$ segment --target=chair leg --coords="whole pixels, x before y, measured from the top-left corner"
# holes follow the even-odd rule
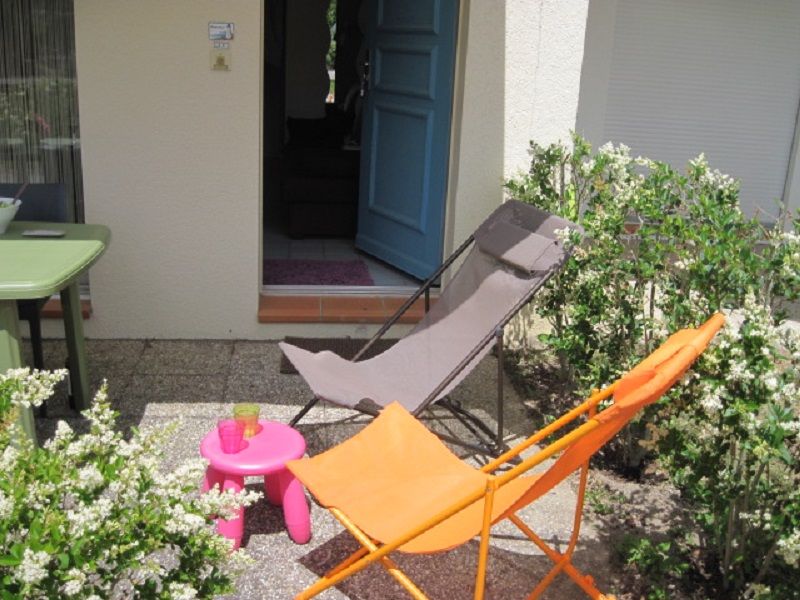
[[[318,402],[318,398],[315,395],[293,418],[288,425],[293,428],[316,404]]]
[[[334,508],[330,508],[331,513],[353,536],[368,552],[358,551],[333,568],[323,577],[295,596],[295,600],[306,600],[315,596],[375,562],[379,562],[409,593],[416,600],[430,600],[406,574],[401,571],[388,554],[399,547],[400,542],[385,545],[380,547],[342,513]]]
[[[483,600],[485,588],[485,584],[488,556],[492,511],[494,495],[496,488],[492,480],[487,485],[486,494],[484,502],[484,510],[479,551],[478,562],[474,595],[474,600]]]
[[[562,571],[574,581],[592,600],[611,600],[615,597],[609,595],[605,595],[596,588],[592,577],[579,571],[571,562],[571,554],[562,554],[555,551],[542,540],[516,515],[511,514],[508,519],[513,523],[532,541],[536,544],[555,565],[547,575],[540,582],[528,598],[530,600],[536,600],[550,584],[555,577]]]

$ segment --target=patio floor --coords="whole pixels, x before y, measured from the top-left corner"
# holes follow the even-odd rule
[[[198,455],[199,441],[237,401],[259,402],[264,417],[286,423],[309,397],[309,391],[300,376],[279,373],[280,350],[274,342],[138,340],[88,340],[88,349],[93,391],[107,377],[112,404],[119,413],[118,427],[155,427],[178,419],[180,427],[165,455],[166,468]],[[289,599],[358,546],[329,514],[312,501],[312,540],[306,545],[294,545],[285,532],[280,510],[263,500],[248,510],[243,545],[257,563],[237,581],[237,590],[229,598],[256,599]],[[509,600],[526,597],[549,568],[550,562],[514,528],[504,524],[493,529],[486,598]],[[430,597],[452,600],[471,598],[478,548],[476,539],[453,551],[429,556],[396,555],[397,562]],[[520,514],[544,540],[563,545],[570,535],[575,494],[574,485],[562,485]],[[319,405],[297,427],[306,436],[309,454],[317,454],[363,427],[367,419],[331,405]],[[404,599],[408,596],[381,567],[373,566],[319,596],[325,599]],[[615,582],[608,580],[609,544],[602,534],[585,523],[574,561],[577,567],[595,576],[600,589],[612,594]],[[495,391],[496,358],[489,356],[452,395],[492,420]],[[533,400],[518,397],[509,383],[506,400],[507,438],[511,442],[532,433],[526,418],[525,403]],[[81,419],[68,409],[63,391],[48,403],[48,417],[37,421],[40,440],[53,433],[57,419],[64,419],[79,430]],[[544,597],[569,600],[587,597],[568,579],[560,576]],[[45,341],[45,356],[48,369],[62,367],[67,353],[62,341]],[[459,430],[448,414],[438,408],[426,420],[433,430]],[[476,457],[463,454],[464,458],[478,465]],[[247,487],[260,488],[255,482]]]

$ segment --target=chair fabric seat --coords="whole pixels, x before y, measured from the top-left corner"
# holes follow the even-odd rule
[[[326,452],[309,459],[290,461],[287,465],[292,472],[325,507],[339,509],[373,539],[386,543],[409,531],[460,498],[485,490],[489,476],[465,463],[454,454],[431,432],[396,402],[384,409],[371,425],[341,444]],[[444,551],[463,544],[480,532],[485,501],[481,497],[459,513],[400,547],[400,551],[410,553],[428,553]],[[493,505],[493,521],[497,520],[534,484],[537,476],[518,478],[497,491]]]

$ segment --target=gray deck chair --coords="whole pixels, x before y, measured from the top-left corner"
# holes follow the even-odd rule
[[[469,239],[465,241],[350,361],[328,351],[313,353],[283,342],[279,346],[311,388],[314,396],[290,423],[294,426],[321,399],[373,415],[393,401],[397,401],[416,416],[432,403],[437,402],[449,409],[480,441],[478,445],[444,435],[440,437],[486,454],[495,454],[503,449],[502,343],[504,327],[569,257],[556,231],[567,228],[580,230],[575,224],[518,201],[508,201],[496,209]],[[493,347],[497,346],[498,364],[497,430],[493,430],[447,396]],[[425,294],[426,314],[413,330],[387,350],[370,359],[359,361],[364,352],[391,327],[421,295]],[[466,258],[431,308],[429,301],[429,290],[455,259],[471,247]]]

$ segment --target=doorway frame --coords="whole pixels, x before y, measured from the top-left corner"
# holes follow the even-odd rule
[[[455,246],[455,212],[461,137],[465,84],[466,58],[468,44],[469,10],[471,0],[458,0],[458,14],[455,39],[453,84],[448,155],[448,170],[444,200],[443,239],[441,261],[452,253]],[[329,296],[333,295],[350,296],[406,296],[414,292],[420,286],[337,286],[315,285],[263,285],[262,266],[258,273],[258,283],[261,295],[272,296]],[[260,155],[259,182],[262,192],[259,196],[259,266],[263,265],[265,255],[264,238],[264,192],[265,184],[264,153],[264,127],[265,85],[260,85],[260,112],[259,116],[260,132]],[[266,61],[266,28],[262,26],[261,37],[261,67],[262,79]],[[266,3],[261,1],[262,24],[266,16]]]

